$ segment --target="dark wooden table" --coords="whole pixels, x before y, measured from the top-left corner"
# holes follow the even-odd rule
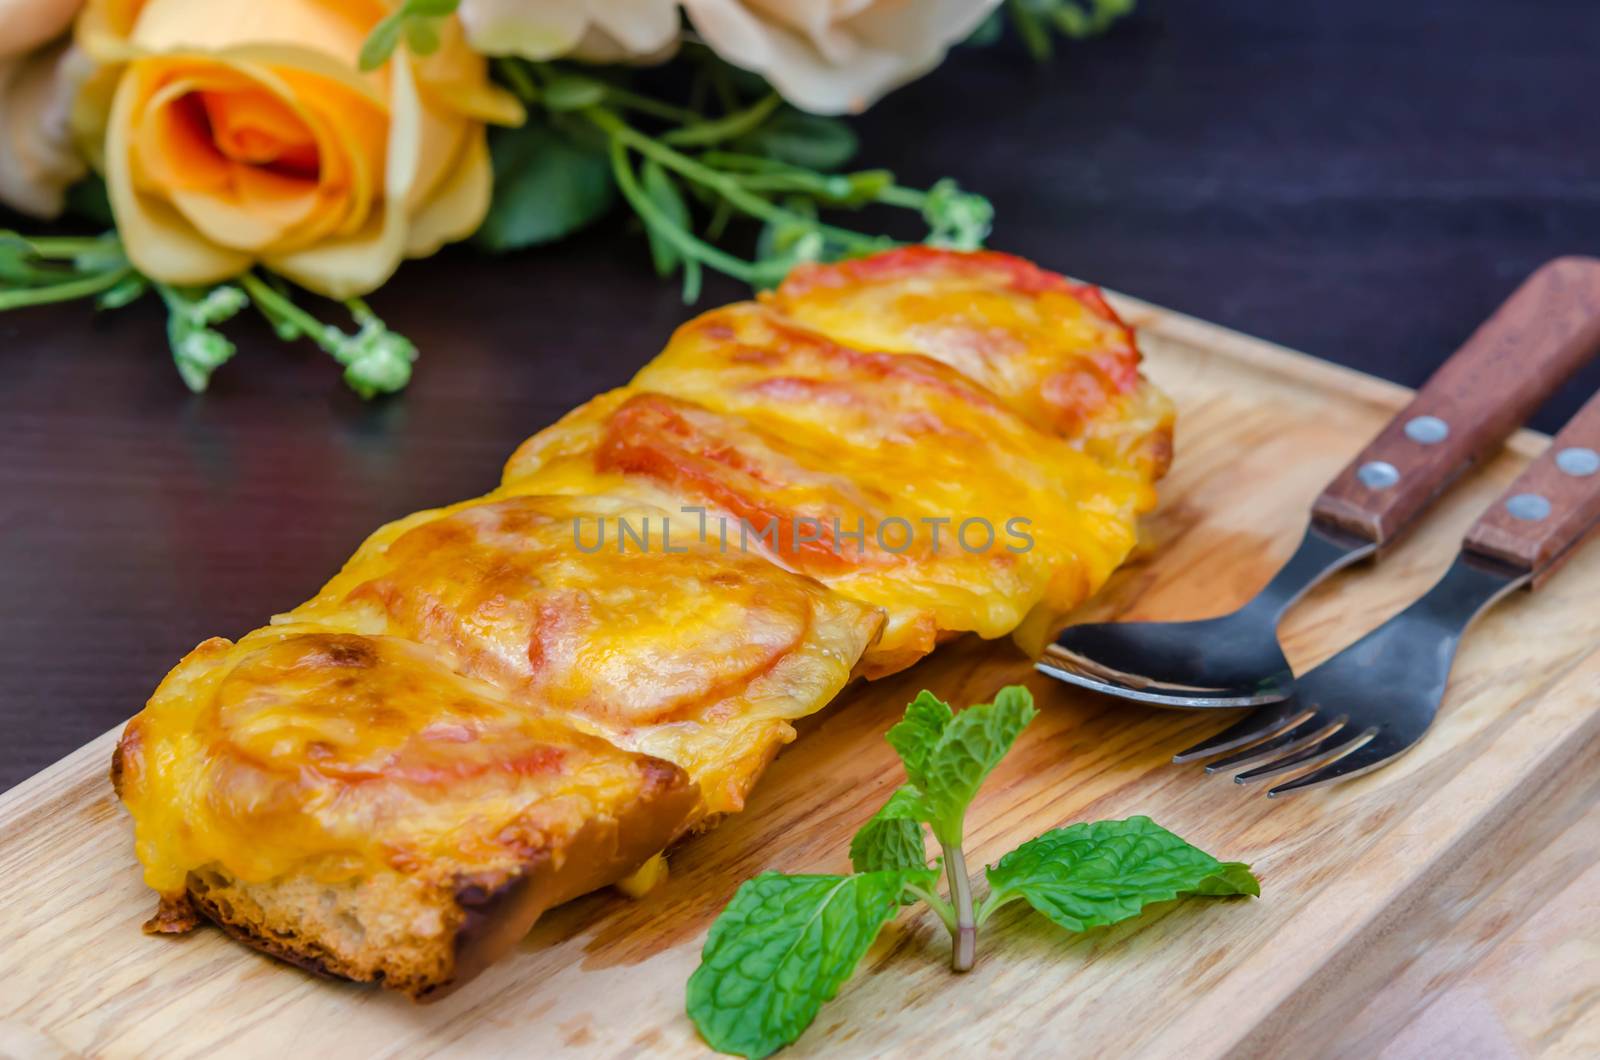
[[[962,52],[934,76],[896,95],[859,121],[867,163],[891,166],[912,183],[950,174],[993,198],[999,218],[992,244],[1123,291],[1414,385],[1533,267],[1555,254],[1600,251],[1600,130],[1592,102],[1600,10],[1588,0],[1443,3],[1142,0],[1140,14],[1103,41],[1067,49],[1052,67],[1032,70],[1014,47]],[[497,261],[458,251],[407,268],[373,302],[425,351],[414,385],[404,397],[365,405],[342,388],[333,366],[311,349],[277,345],[252,320],[235,329],[242,351],[203,398],[189,395],[175,379],[154,305],[95,320],[81,307],[0,315],[0,789],[16,782],[137,710],[166,669],[209,634],[238,635],[311,594],[372,528],[394,516],[489,489],[514,444],[599,389],[623,382],[691,311],[651,275],[640,243],[617,222],[557,247]],[[1538,425],[1552,428],[1600,383],[1593,370],[1547,408]],[[710,284],[707,305],[741,296],[734,284]]]

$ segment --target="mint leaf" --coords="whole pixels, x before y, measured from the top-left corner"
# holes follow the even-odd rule
[[[1146,905],[1190,894],[1213,896],[1244,894],[1259,895],[1259,884],[1246,865],[1221,862],[1141,815],[1121,821],[1083,823],[1053,830],[1021,845],[985,871],[991,890],[980,914],[980,921],[995,909],[1018,897],[1062,927],[1074,931],[1111,924],[1139,914]]]
[[[951,718],[918,762],[915,773],[908,759],[906,772],[923,792],[934,834],[947,849],[961,844],[965,811],[986,776],[995,767],[1036,713],[1030,692],[1020,686],[1010,686],[999,691],[994,703],[970,707]]]
[[[922,770],[928,754],[954,716],[951,706],[924,689],[907,707],[903,720],[889,729],[885,737],[901,758],[907,775],[915,785],[921,786],[925,778]]]
[[[1260,897],[1260,883],[1247,864],[1239,862],[1220,863],[1219,870],[1205,879],[1192,893],[1202,896],[1228,896],[1245,895]]]
[[[873,872],[848,876],[763,874],[744,883],[710,929],[700,964],[688,982],[687,1012],[708,1044],[716,1050],[752,1058],[763,1057],[794,1041],[851,974],[883,925],[898,912],[902,890],[908,881],[932,882],[933,869],[907,872]]]
[[[921,822],[926,813],[920,794],[914,787],[904,786],[895,791],[884,805],[853,837],[849,851],[852,863],[857,872],[925,868],[927,863],[925,840]]]
[[[615,187],[604,145],[586,143],[547,123],[532,121],[518,128],[490,130],[490,145],[493,163],[493,202],[474,240],[489,251],[514,250],[559,239],[591,223],[609,210],[615,199]]]

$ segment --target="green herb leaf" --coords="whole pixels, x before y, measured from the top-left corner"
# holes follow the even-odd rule
[[[895,791],[886,803],[853,837],[849,851],[852,863],[857,872],[924,868],[928,864],[922,822],[927,813],[920,794],[914,787],[904,786]]]
[[[922,690],[908,706],[903,719],[887,731],[886,739],[899,755],[908,776],[915,785],[922,785],[927,778],[922,769],[927,757],[954,716],[951,707],[928,690]]]
[[[1006,753],[1036,713],[1030,692],[1020,686],[1010,686],[999,691],[993,703],[970,707],[953,716],[912,771],[908,760],[908,774],[923,793],[935,837],[947,848],[961,845],[965,811],[985,778]]]
[[[690,213],[688,205],[676,183],[655,159],[645,159],[640,168],[641,186],[647,197],[670,219],[680,228],[690,228]],[[660,236],[655,229],[646,225],[646,233],[657,274],[663,278],[672,275],[683,258],[672,244]]]
[[[1071,39],[1080,40],[1102,34],[1118,19],[1130,13],[1135,5],[1135,0],[1010,0],[1008,7],[1019,36],[1035,60],[1043,63],[1051,58],[1054,50],[1053,31]]]
[[[490,251],[506,251],[554,241],[582,228],[606,213],[615,201],[615,187],[606,151],[547,123],[532,121],[518,128],[489,131],[494,175],[492,204],[474,240]]]
[[[1074,931],[1111,924],[1137,915],[1146,905],[1187,895],[1260,895],[1259,882],[1243,863],[1222,863],[1142,815],[1125,820],[1083,823],[1053,830],[1021,845],[985,871],[991,890],[980,914],[980,921],[1002,905],[1019,898],[1062,927]]]
[[[402,4],[377,24],[364,42],[357,59],[361,70],[370,72],[384,65],[392,55],[404,34],[411,50],[418,54],[427,54],[438,47],[437,31],[430,21],[454,14],[460,0],[406,0]]]
[[[1259,897],[1261,885],[1247,864],[1239,862],[1223,862],[1215,873],[1203,880],[1193,893],[1202,896],[1225,896],[1246,895]]]
[[[687,1011],[707,1043],[716,1050],[752,1058],[764,1057],[795,1040],[851,974],[884,924],[896,915],[906,882],[931,882],[935,873],[927,869],[916,872],[873,872],[849,876],[764,874],[744,883],[710,929],[699,966],[688,981]]]
[[[121,280],[98,296],[95,303],[97,308],[103,310],[113,310],[123,308],[142,297],[150,289],[150,282],[143,276],[133,272]]]
[[[378,23],[368,35],[359,53],[358,63],[361,70],[370,72],[384,66],[398,45],[405,26],[405,17],[402,9],[393,12]]]
[[[605,85],[598,80],[578,74],[558,73],[545,83],[542,99],[544,106],[553,111],[564,111],[577,110],[599,104],[605,99]]]
[[[786,109],[774,115],[741,142],[741,149],[809,169],[827,171],[841,168],[857,153],[859,142],[853,130],[841,120]]]

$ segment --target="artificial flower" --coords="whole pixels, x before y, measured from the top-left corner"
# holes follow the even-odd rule
[[[90,65],[64,38],[22,54],[0,57],[0,203],[37,218],[54,218],[62,212],[66,188],[84,176],[87,167],[72,137],[70,118],[73,102]],[[18,5],[0,1],[0,16]]]
[[[517,55],[537,61],[569,56],[592,62],[649,61],[667,58],[678,43],[680,23],[677,0],[463,0],[458,10],[472,46],[489,55]]]
[[[891,90],[928,72],[940,62],[950,46],[971,34],[1001,0],[684,0],[683,4],[696,31],[713,50],[730,63],[762,74],[790,103],[817,114],[859,113]]]
[[[64,34],[81,7],[84,0],[0,0],[0,60],[33,52]]]
[[[490,201],[491,171],[482,122],[521,120],[520,105],[488,82],[484,60],[470,49],[454,19],[440,24],[438,49],[424,58],[403,49],[372,74],[358,70],[358,54],[367,35],[390,11],[380,0],[91,0],[77,28],[81,47],[109,70],[100,85],[83,93],[90,142],[103,135],[103,167],[118,231],[132,263],[152,279],[180,285],[223,281],[259,263],[329,297],[347,297],[370,291],[388,279],[403,258],[424,256],[478,228]]]

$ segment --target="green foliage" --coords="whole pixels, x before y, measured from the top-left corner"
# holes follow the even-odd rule
[[[950,706],[929,691],[923,689],[908,706],[903,719],[887,731],[885,738],[899,755],[908,776],[915,783],[925,783],[924,763],[955,714]]]
[[[857,209],[876,204],[915,211],[927,224],[930,243],[974,249],[986,238],[993,213],[987,202],[945,180],[926,192],[900,186],[888,170],[837,173],[859,146],[848,124],[788,108],[760,79],[702,55],[702,83],[692,97],[716,97],[715,108],[693,102],[686,107],[634,92],[616,78],[573,69],[563,64],[501,60],[496,67],[503,81],[534,113],[527,128],[495,138],[496,184],[494,203],[478,242],[501,250],[521,247],[563,236],[605,212],[613,186],[642,221],[654,267],[664,277],[682,272],[685,301],[698,299],[704,269],[717,270],[758,288],[775,285],[797,264],[860,255],[895,246],[894,240],[841,227],[822,219],[823,209]],[[718,246],[730,221],[740,216],[759,225],[754,258],[743,258]],[[572,145],[549,145],[556,121],[584,124],[600,141],[594,148],[578,140],[580,158],[572,158]],[[561,173],[563,165],[579,174],[575,179]],[[611,177],[599,176],[603,159]]]
[[[1008,10],[1019,37],[1037,62],[1048,61],[1054,54],[1054,35],[1059,34],[1072,40],[1081,40],[1102,34],[1118,19],[1134,10],[1135,0],[1009,0]]]
[[[896,790],[885,804],[853,837],[849,851],[852,864],[857,872],[922,868],[928,863],[922,821],[928,815],[920,794],[914,787],[905,786]]]
[[[606,93],[606,85],[593,77],[567,72],[551,73],[545,80],[539,100],[546,109],[556,113],[579,110],[603,103]]]
[[[286,288],[246,272],[238,281],[281,340],[309,339],[345,368],[343,375],[346,385],[364,399],[399,391],[409,383],[418,352],[413,343],[404,336],[394,332],[360,299],[348,299],[343,303],[359,327],[352,335],[320,320],[294,303]]]
[[[881,929],[896,914],[907,881],[932,882],[933,869],[909,871],[867,872],[848,876],[763,874],[744,883],[712,927],[703,950],[701,963],[688,982],[687,1012],[707,1042],[716,1050],[752,1058],[764,1057],[795,1040],[851,974]]]
[[[490,146],[494,174],[492,203],[474,241],[486,249],[498,252],[519,249],[560,239],[595,221],[610,209],[617,195],[605,146],[598,138],[580,136],[547,120],[535,119],[518,128],[490,130]]]
[[[986,871],[991,893],[975,908],[961,845],[965,813],[980,786],[1036,713],[1031,696],[1023,687],[1002,688],[993,702],[957,712],[929,691],[921,692],[886,736],[904,763],[910,783],[897,789],[851,840],[852,876],[789,876],[770,872],[745,883],[713,925],[688,990],[688,1012],[712,1048],[749,1057],[765,1056],[797,1039],[851,973],[878,932],[900,905],[925,900],[950,931],[954,945],[952,966],[959,972],[969,967],[978,928],[997,907],[1023,899],[1062,927],[1076,931],[1132,917],[1150,903],[1185,896],[1259,895],[1259,883],[1243,863],[1219,861],[1143,817],[1058,828],[1020,846]],[[926,864],[925,822],[940,841],[952,889],[948,900],[933,890],[938,870]]]
[[[53,237],[31,238],[9,230],[0,230],[0,311],[78,299],[103,297],[137,276],[125,255],[120,241],[111,231],[99,237]]]
[[[985,778],[1000,761],[1036,713],[1030,692],[1018,685],[1002,689],[994,703],[970,707],[947,720],[930,746],[916,745],[914,758],[905,759],[908,776],[922,793],[928,821],[939,841],[947,847],[961,845],[965,813]]]
[[[1259,883],[1244,864],[1221,862],[1141,815],[1124,820],[1083,823],[1055,829],[1021,845],[985,872],[991,890],[978,919],[1016,898],[1023,900],[1057,924],[1073,932],[1106,925],[1135,916],[1149,903],[1171,900],[1187,893],[1214,896],[1242,894],[1259,895]]]
[[[438,46],[436,20],[454,15],[460,0],[404,0],[399,6],[377,24],[364,42],[358,58],[360,68],[364,71],[376,70],[387,62],[403,38],[410,50],[419,55],[431,54]]]
[[[168,309],[167,337],[176,369],[186,386],[195,393],[205,392],[214,371],[233,357],[236,351],[235,345],[214,327],[229,320],[250,302],[241,288],[230,285],[219,285],[209,289],[181,287],[159,283],[154,285]]]
[[[841,119],[814,115],[787,108],[777,112],[772,118],[746,136],[739,144],[741,150],[805,169],[826,172],[837,170],[848,162],[859,151],[859,141],[852,129]]]

